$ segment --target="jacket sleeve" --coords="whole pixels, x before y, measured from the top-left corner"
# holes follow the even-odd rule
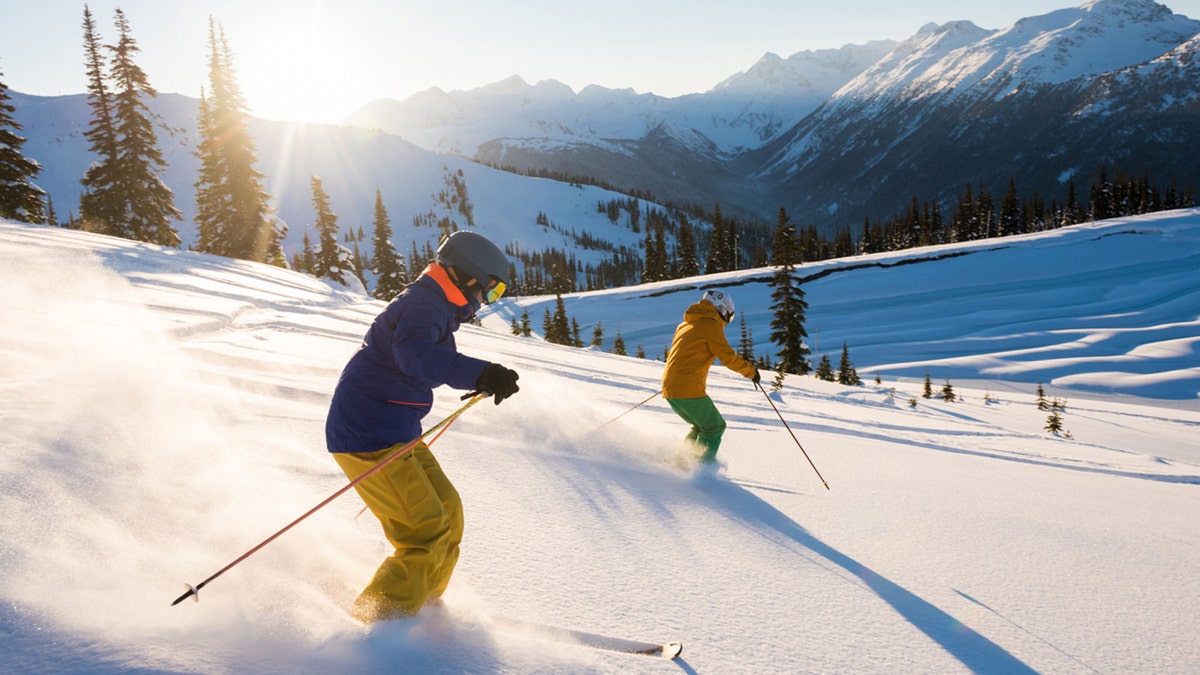
[[[753,379],[756,369],[753,364],[739,356],[729,344],[724,332],[724,327],[718,322],[713,322],[713,330],[705,330],[711,352],[726,367],[740,374],[749,379]]]

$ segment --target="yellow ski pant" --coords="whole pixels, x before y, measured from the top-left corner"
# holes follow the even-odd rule
[[[418,443],[407,454],[356,485],[357,492],[382,525],[385,536],[395,549],[395,553],[383,561],[371,581],[354,602],[353,615],[365,623],[415,615],[429,599],[439,598],[446,589],[458,558],[464,524],[461,498],[426,444]],[[394,446],[375,453],[333,453],[335,459],[350,480],[357,479],[398,447]]]

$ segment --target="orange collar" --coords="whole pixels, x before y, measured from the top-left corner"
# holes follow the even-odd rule
[[[448,273],[443,266],[437,263],[430,263],[423,272],[422,274],[428,276],[436,282],[446,296],[447,300],[458,306],[466,306],[469,304],[465,296],[450,278]]]

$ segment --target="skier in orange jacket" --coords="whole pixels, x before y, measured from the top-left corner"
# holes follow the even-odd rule
[[[760,374],[753,364],[737,355],[726,339],[724,329],[733,319],[735,308],[732,299],[727,293],[713,289],[705,292],[701,300],[687,308],[683,321],[675,331],[663,375],[662,394],[672,408],[691,428],[686,437],[688,441],[701,447],[701,464],[710,465],[714,463],[727,424],[706,391],[706,381],[709,370],[715,359],[719,359],[724,366],[750,379],[756,384],[760,381]]]

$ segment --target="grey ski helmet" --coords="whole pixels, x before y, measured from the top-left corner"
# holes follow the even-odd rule
[[[722,291],[714,289],[711,289],[704,292],[703,299],[707,300],[715,306],[719,315],[727,324],[731,322],[735,313],[735,308],[734,303],[730,295]]]
[[[485,292],[485,300],[490,303],[500,296],[493,290],[498,288],[501,294],[509,281],[509,262],[503,251],[485,237],[474,232],[460,230],[452,233],[442,241],[437,250],[437,260],[439,264],[452,266],[476,281]]]

